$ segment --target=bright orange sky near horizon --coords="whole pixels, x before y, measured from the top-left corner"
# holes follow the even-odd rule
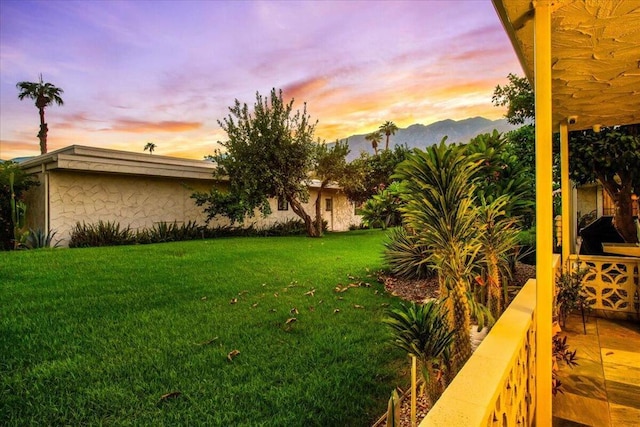
[[[256,91],[266,96],[272,87],[283,89],[285,99],[294,98],[299,109],[304,101],[313,120],[319,120],[315,136],[327,141],[373,131],[388,119],[402,128],[415,123],[429,124],[442,119],[459,120],[479,115],[491,119],[501,118],[505,110],[492,106],[491,97],[496,84],[506,84],[508,72],[522,74],[517,58],[489,0],[373,1],[179,1],[39,2],[4,0],[0,1],[0,159],[39,155],[37,110],[31,100],[18,101],[17,81],[37,81],[40,72],[45,80],[63,89],[64,105],[46,108],[49,152],[73,144],[141,152],[148,141],[156,144],[155,154],[199,159],[215,150],[226,136],[218,124],[236,99],[253,105]]]

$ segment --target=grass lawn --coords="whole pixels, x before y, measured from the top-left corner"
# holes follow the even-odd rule
[[[312,239],[304,237],[254,238],[231,238],[151,245],[101,248],[43,250],[0,253],[0,425],[177,425],[368,426],[385,410],[391,390],[400,383],[398,374],[407,357],[390,346],[387,329],[381,322],[387,304],[398,305],[369,274],[381,268],[383,231],[358,231]],[[363,281],[372,284],[337,292],[333,288]],[[231,362],[226,356],[235,349],[240,352]]]

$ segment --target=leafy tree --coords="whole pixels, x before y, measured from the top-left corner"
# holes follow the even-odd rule
[[[399,210],[400,204],[400,194],[401,190],[399,182],[393,182],[387,188],[383,188],[365,203],[362,209],[363,223],[369,227],[381,227],[384,229],[401,225],[401,215]]]
[[[14,239],[14,225],[12,210],[12,202],[20,202],[28,189],[39,184],[31,175],[27,175],[16,162],[8,161],[6,162],[0,162],[0,250],[8,250],[14,247],[13,241]],[[13,198],[12,195],[12,186],[13,188]]]
[[[316,123],[312,123],[304,105],[303,110],[293,111],[293,99],[286,104],[282,98],[282,91],[272,90],[268,99],[257,93],[253,110],[236,100],[234,106],[229,108],[230,115],[218,123],[228,135],[228,140],[220,143],[227,151],[220,150],[208,157],[218,165],[213,177],[228,181],[228,191],[213,188],[209,193],[196,193],[192,195],[197,205],[204,206],[209,219],[219,215],[226,216],[233,222],[243,222],[246,217],[253,217],[256,209],[265,216],[271,213],[269,198],[283,198],[289,203],[294,213],[303,219],[308,236],[319,237],[313,218],[305,211],[303,204],[309,200],[308,186],[310,182],[309,173],[313,169],[316,147],[313,138]]]
[[[150,154],[153,154],[153,152],[157,146],[156,145],[155,143],[151,142],[147,142],[145,146],[144,147],[144,151],[149,151]]]
[[[335,144],[330,147],[325,144],[317,144],[316,148],[314,174],[320,181],[320,185],[315,203],[315,223],[317,236],[322,234],[322,218],[321,207],[323,191],[331,182],[338,182],[344,179],[347,169],[346,157],[350,151],[348,141],[342,142],[336,140]]]
[[[389,140],[391,135],[395,135],[395,133],[398,129],[394,122],[389,121],[384,122],[379,128],[381,132],[385,134],[386,136],[385,150],[389,150]]]
[[[48,127],[45,121],[45,108],[55,102],[58,105],[63,105],[63,100],[60,95],[64,92],[62,89],[55,86],[50,83],[43,82],[42,74],[40,74],[40,82],[20,82],[16,85],[20,92],[18,96],[20,100],[27,98],[35,100],[35,104],[38,109],[40,118],[40,130],[37,136],[40,141],[40,146],[41,154],[47,153],[47,141]]]
[[[366,153],[361,153],[361,156],[347,165],[347,169],[343,179],[339,182],[345,193],[350,200],[356,203],[363,203],[374,195],[381,189],[388,187],[393,181],[392,176],[397,165],[406,159],[410,151],[405,145],[396,145],[393,150],[386,150],[377,155],[372,156]]]
[[[378,148],[379,144],[382,140],[382,134],[379,130],[369,134],[365,136],[365,139],[371,143],[374,150],[375,155],[379,154],[378,153]]]
[[[614,225],[623,238],[628,242],[637,242],[638,238],[635,229],[630,196],[640,188],[640,166],[640,161],[639,124],[601,129],[600,134],[589,130],[571,132],[569,136],[569,167],[570,177],[578,184],[599,181],[616,205]],[[496,86],[493,97],[493,103],[500,106],[507,105],[508,110],[505,116],[509,122],[516,124],[535,119],[535,98],[532,88],[526,79],[509,74],[510,83],[504,87]],[[534,142],[531,128],[518,133],[514,141],[520,139],[533,147]]]
[[[633,215],[632,194],[640,192],[640,125],[633,125],[608,128],[604,128],[598,133],[588,130],[571,133],[569,144],[570,155],[569,162],[571,179],[580,185],[598,180],[615,203],[614,224],[616,229],[626,241],[631,243],[639,241]]]
[[[510,124],[525,124],[531,121],[535,118],[535,97],[531,85],[526,77],[520,77],[510,73],[508,76],[509,84],[504,86],[496,85],[492,99],[493,104],[497,106],[507,106],[508,110],[505,116]]]
[[[458,146],[447,146],[444,139],[440,144],[428,147],[426,151],[416,150],[397,169],[396,177],[402,180],[404,190],[401,194],[405,204],[401,209],[404,223],[418,238],[417,243],[429,249],[428,261],[432,263],[438,272],[442,296],[448,312],[448,324],[455,336],[452,351],[452,374],[457,373],[471,355],[470,330],[471,306],[469,289],[479,263],[480,240],[483,230],[477,228],[477,211],[474,204],[475,185],[474,179],[481,164],[477,156],[469,156],[465,149]]]

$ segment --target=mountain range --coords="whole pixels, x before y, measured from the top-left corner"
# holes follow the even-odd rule
[[[474,117],[458,121],[449,119],[436,122],[429,125],[415,124],[397,130],[394,135],[390,135],[390,148],[399,145],[406,145],[410,148],[423,148],[440,142],[445,135],[448,143],[465,143],[479,134],[490,133],[495,129],[504,133],[519,127],[508,123],[506,119],[491,120],[481,117]],[[347,138],[351,153],[346,157],[349,161],[358,157],[362,151],[373,154],[373,149],[370,142],[365,139],[366,134],[352,135]],[[383,139],[379,145],[379,149],[384,149],[387,136],[383,135]]]

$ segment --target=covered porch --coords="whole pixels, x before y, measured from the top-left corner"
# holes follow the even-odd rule
[[[640,258],[615,256],[602,260],[575,260],[575,235],[570,224],[571,197],[562,198],[562,255],[553,257],[553,173],[552,142],[554,133],[560,134],[561,176],[562,194],[571,195],[569,176],[569,131],[640,123],[640,3],[636,0],[491,0],[519,58],[524,72],[534,88],[536,125],[536,186],[537,268],[536,279],[526,285],[420,425],[425,426],[552,426],[576,426],[580,425],[609,426],[638,425],[640,406],[637,398],[640,379],[640,328],[637,323],[619,324],[604,317],[622,317],[628,322],[638,322]],[[596,301],[596,309],[587,322],[587,335],[578,337],[573,319],[565,333],[572,334],[567,343],[578,349],[578,363],[585,366],[562,371],[569,391],[564,396],[552,397],[552,329],[555,277],[564,269],[570,269],[585,261],[592,262],[593,275],[586,278],[585,288]]]

